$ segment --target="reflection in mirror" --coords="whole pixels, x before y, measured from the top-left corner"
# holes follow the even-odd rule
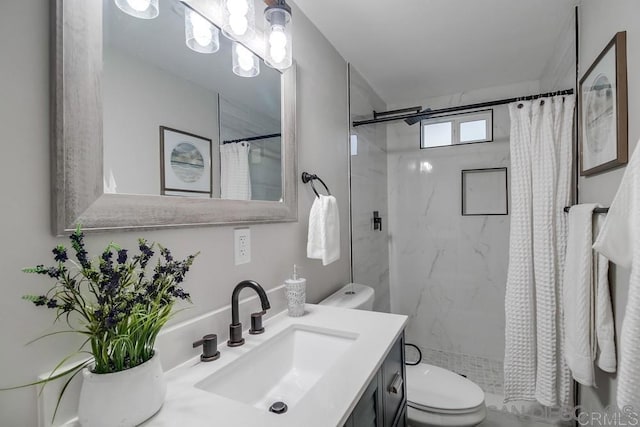
[[[103,67],[104,191],[109,193],[274,201],[281,201],[283,196],[281,121],[281,74],[260,61],[260,75],[250,78],[240,77],[232,72],[232,42],[220,35],[215,28],[208,29],[208,21],[191,18],[194,27],[187,26],[189,41],[185,37],[185,14],[188,10],[178,0],[160,0],[158,17],[152,20],[135,19],[119,10],[113,1],[103,0]]]

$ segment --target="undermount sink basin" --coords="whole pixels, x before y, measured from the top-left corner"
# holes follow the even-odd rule
[[[220,370],[194,385],[199,389],[250,405],[259,409],[268,410],[274,402],[284,402],[291,410],[357,339],[357,335],[332,330],[318,329],[293,325]]]

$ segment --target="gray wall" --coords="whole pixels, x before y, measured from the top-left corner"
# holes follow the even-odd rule
[[[20,298],[24,293],[42,293],[50,283],[42,277],[28,276],[20,272],[20,268],[49,260],[51,247],[66,240],[53,238],[50,230],[49,131],[49,0],[26,0],[0,3],[0,51],[3,55],[0,71],[0,113],[6,152],[0,174],[4,186],[2,207],[0,211],[3,244],[0,254],[2,296],[0,300],[0,387],[33,381],[36,375],[49,370],[80,342],[74,337],[46,339],[27,347],[25,343],[47,331],[53,319],[54,312],[34,307]],[[242,279],[253,278],[269,289],[279,285],[290,273],[292,263],[298,263],[308,281],[307,295],[310,302],[317,302],[350,279],[349,256],[348,164],[347,151],[347,68],[344,60],[298,9],[294,9],[295,57],[298,62],[298,117],[299,171],[308,170],[323,177],[338,200],[341,212],[342,259],[326,268],[320,262],[306,259],[306,238],[309,209],[314,197],[308,186],[299,186],[299,222],[252,226],[252,263],[237,267],[233,266],[233,227],[211,227],[140,232],[95,234],[88,237],[92,254],[113,240],[127,247],[133,247],[139,235],[172,248],[178,257],[198,250],[202,252],[189,275],[186,287],[192,295],[194,306],[177,317],[176,321],[197,316],[229,304],[233,286]],[[0,393],[0,426],[36,426],[36,389],[30,388]],[[190,342],[180,342],[175,345],[190,346]],[[226,331],[210,331],[223,335]]]
[[[629,132],[629,154],[633,152],[640,137],[640,122],[636,119],[640,113],[640,19],[640,2],[632,0],[617,0],[608,2],[583,2],[580,11],[580,78],[617,31],[627,30]],[[615,195],[625,169],[624,168],[579,180],[579,192],[580,202],[599,202],[608,207]],[[598,389],[581,388],[581,403],[588,410],[597,410],[615,404],[617,382],[615,375],[606,374],[596,369]],[[617,336],[618,340],[626,307],[629,283],[629,270],[613,267],[610,276]]]
[[[117,184],[117,192],[123,194],[144,194],[159,195],[161,184],[159,137],[159,125],[166,126],[212,140],[212,165],[214,196],[219,196],[220,186],[218,138],[218,94],[148,63],[131,56],[125,52],[107,47],[104,52],[103,90],[104,96],[104,167],[107,183],[111,169]]]
[[[508,262],[509,216],[461,216],[461,170],[510,166],[509,140],[510,124],[507,106],[496,106],[493,118],[493,142],[426,149],[420,149],[420,127],[398,122],[389,126],[389,150],[388,163],[389,175],[391,299],[392,312],[411,316],[407,330],[407,340],[425,349],[483,357],[501,361],[504,354],[504,297]],[[421,105],[435,109],[537,93],[539,82],[524,82],[519,84],[489,88],[425,100]]]
[[[389,220],[387,196],[387,133],[385,124],[364,126],[351,129],[351,136],[357,138],[357,154],[351,153],[351,195],[353,278],[354,282],[372,286],[376,293],[374,310],[388,312],[390,308],[388,233]],[[357,70],[350,65],[350,110],[351,120],[360,120],[371,117],[372,111],[386,111],[386,105]],[[379,211],[379,215],[383,218],[382,231],[373,231],[373,211]]]
[[[634,119],[640,112],[640,33],[640,3],[635,0],[614,0],[610,1],[580,1],[580,24],[579,45],[580,79],[617,31],[627,30],[628,89],[629,123],[629,153],[633,152],[640,137],[640,123]],[[554,56],[541,80],[545,85],[542,90],[551,90],[575,86],[575,54],[564,47],[574,44],[573,22],[569,22],[564,33],[563,39],[559,40]],[[621,168],[590,177],[580,177],[579,182],[579,203],[596,202],[609,206],[615,195],[626,168]],[[600,411],[610,405],[615,406],[617,381],[615,375],[605,373],[596,368],[596,381],[598,388],[581,387],[580,404],[585,412]],[[617,337],[618,341],[626,306],[629,283],[629,271],[611,264],[610,280]],[[553,70],[565,70],[564,73]]]

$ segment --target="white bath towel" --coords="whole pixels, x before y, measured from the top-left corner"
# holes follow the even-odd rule
[[[317,259],[321,259],[325,266],[339,259],[340,257],[340,226],[338,206],[335,197],[331,196],[327,196],[320,194],[314,201],[310,211],[309,222],[307,250],[307,254],[308,258]]]
[[[566,342],[565,359],[576,381],[586,386],[595,386],[594,361],[599,350],[598,366],[608,372],[615,372],[616,365],[612,310],[608,282],[608,260],[600,254],[594,254],[592,247],[593,227],[593,210],[599,205],[593,204],[585,204],[572,207],[569,213],[569,228],[563,293],[564,323]]]
[[[602,228],[594,245],[596,250],[618,265],[631,268],[627,305],[625,310],[620,337],[617,402],[619,408],[632,407],[637,411],[640,406],[640,150],[635,150],[627,167],[621,183]]]

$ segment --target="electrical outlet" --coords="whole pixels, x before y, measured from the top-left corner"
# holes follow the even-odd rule
[[[239,228],[234,230],[234,235],[235,261],[235,265],[239,265],[249,263],[251,260],[250,228]]]

